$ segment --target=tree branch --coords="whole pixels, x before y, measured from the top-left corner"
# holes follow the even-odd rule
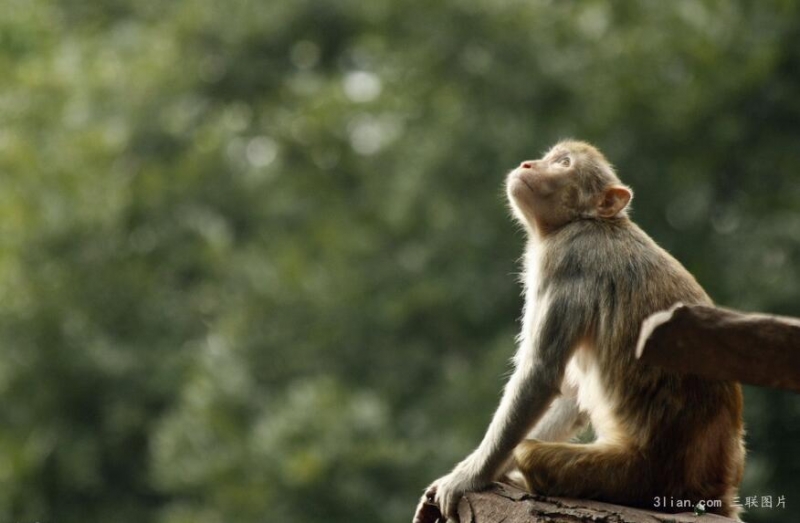
[[[731,310],[707,306],[677,304],[670,309],[652,315],[644,321],[635,353],[641,361],[681,373],[691,373],[714,379],[738,381],[749,384],[800,391],[800,319],[762,314],[746,314]]]
[[[600,523],[699,523],[735,523],[732,519],[710,514],[703,515],[702,519],[690,512],[671,514],[593,501],[541,496],[532,494],[503,483],[496,483],[487,491],[469,493],[461,500],[458,509],[460,523],[579,523],[589,521]],[[435,523],[435,517],[423,523]]]

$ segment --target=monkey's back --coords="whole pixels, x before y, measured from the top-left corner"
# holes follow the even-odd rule
[[[642,321],[652,313],[666,309],[678,301],[688,304],[712,304],[711,300],[692,275],[643,231],[627,219],[608,221],[586,220],[572,223],[548,239],[547,258],[542,260],[543,285],[580,281],[580,287],[590,290],[581,299],[591,319],[588,359],[597,367],[601,387],[611,406],[611,413],[626,441],[643,456],[642,489],[648,495],[673,496],[677,499],[720,499],[729,506],[742,475],[744,461],[741,388],[737,383],[707,380],[691,375],[679,375],[639,362],[635,357],[635,348]]]

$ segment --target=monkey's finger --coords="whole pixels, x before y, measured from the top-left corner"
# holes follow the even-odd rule
[[[426,499],[431,503],[435,503],[435,499],[437,491],[437,483],[436,485],[435,483],[431,485],[425,490],[424,497]]]
[[[458,514],[458,504],[460,500],[458,496],[451,496],[447,501],[447,509],[442,512],[447,518],[448,523],[459,523]]]
[[[436,499],[439,508],[444,519],[449,522],[452,521],[458,522],[457,508],[459,500],[459,496],[453,495],[453,493],[446,490],[437,492]]]
[[[413,523],[436,523],[443,518],[438,506],[430,502],[425,498],[423,498],[417,508],[413,521]]]

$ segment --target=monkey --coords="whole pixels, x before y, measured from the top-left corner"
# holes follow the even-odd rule
[[[507,175],[505,189],[512,214],[527,232],[522,277],[524,304],[513,368],[496,411],[479,446],[446,475],[426,488],[413,521],[423,523],[431,519],[431,506],[437,504],[443,518],[456,519],[458,502],[465,493],[486,488],[495,480],[521,481],[528,490],[539,494],[590,499],[669,512],[657,501],[665,496],[693,502],[719,500],[719,507],[708,506],[710,512],[738,519],[739,508],[734,502],[744,469],[743,402],[740,384],[672,373],[636,360],[635,349],[641,325],[646,316],[676,304],[713,304],[693,275],[631,220],[629,213],[633,190],[621,182],[612,166],[600,151],[586,142],[568,140],[557,143],[541,159],[524,161]],[[583,445],[566,441],[590,421],[595,440]]]

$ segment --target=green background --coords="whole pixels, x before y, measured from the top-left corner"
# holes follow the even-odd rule
[[[501,184],[508,170],[566,136],[597,143],[635,191],[634,218],[691,270],[720,305],[800,317],[800,5],[793,1],[664,1],[400,0],[239,1],[5,0],[0,15],[0,522],[409,522],[421,488],[445,472],[478,442],[498,399],[513,347],[521,303],[516,277],[525,237],[510,219]],[[748,466],[740,497],[785,496],[785,508],[751,510],[750,522],[800,522],[800,394],[746,387]]]

